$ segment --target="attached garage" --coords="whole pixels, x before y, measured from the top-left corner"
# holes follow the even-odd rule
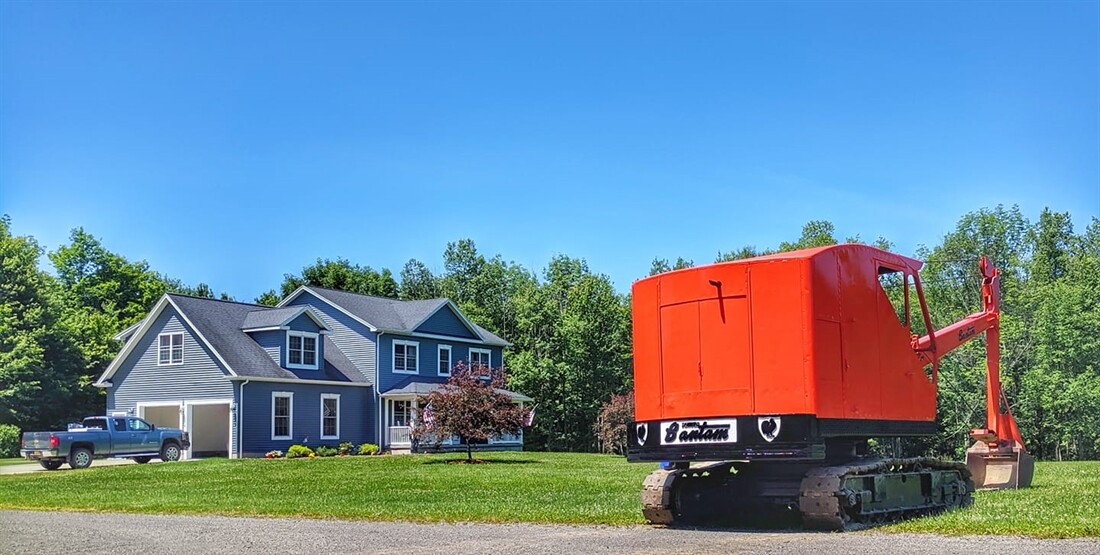
[[[184,458],[194,458],[219,456],[228,457],[231,451],[231,400],[200,400],[196,401],[161,402],[139,403],[137,407],[137,415],[157,427],[182,429],[190,434],[191,447],[184,452]]]
[[[208,457],[215,456],[228,457],[231,450],[231,401],[227,400],[221,402],[205,401],[186,404],[186,429],[190,434],[191,447],[189,457]]]
[[[182,428],[182,403],[167,403],[165,404],[139,404],[138,409],[138,416],[153,425],[164,428]]]

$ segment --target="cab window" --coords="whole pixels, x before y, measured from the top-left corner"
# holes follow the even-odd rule
[[[101,418],[88,418],[83,421],[83,427],[90,429],[98,429],[107,430],[107,425],[106,420]]]
[[[113,421],[114,429],[117,431],[124,431],[127,429],[126,424],[126,418],[114,418]]]
[[[129,421],[130,431],[150,431],[151,427],[148,423],[140,419],[131,419]]]

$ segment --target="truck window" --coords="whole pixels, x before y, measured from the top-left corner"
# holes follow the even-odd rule
[[[150,431],[151,427],[148,423],[140,419],[135,418],[129,420],[130,431]]]
[[[83,421],[83,425],[85,428],[107,430],[107,424],[106,419],[100,418],[88,418]]]
[[[114,418],[113,421],[115,431],[126,431],[126,418]]]

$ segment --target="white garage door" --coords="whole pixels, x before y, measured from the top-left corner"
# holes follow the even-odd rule
[[[230,448],[230,406],[228,402],[224,404],[195,404],[186,406],[190,414],[188,419],[191,445],[189,457],[229,456]]]
[[[167,405],[165,406],[145,406],[139,412],[139,416],[155,426],[165,428],[180,428],[180,405]]]

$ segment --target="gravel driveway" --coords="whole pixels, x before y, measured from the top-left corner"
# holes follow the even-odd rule
[[[251,553],[497,553],[522,554],[599,553],[792,553],[815,555],[834,553],[902,554],[1009,553],[1013,555],[1048,554],[1068,555],[1100,553],[1100,539],[1074,540],[1043,540],[997,537],[953,537],[867,533],[792,533],[677,530],[642,527],[549,526],[545,525],[429,524],[187,516],[0,511],[0,554],[48,552],[111,553],[186,553],[190,554]]]

